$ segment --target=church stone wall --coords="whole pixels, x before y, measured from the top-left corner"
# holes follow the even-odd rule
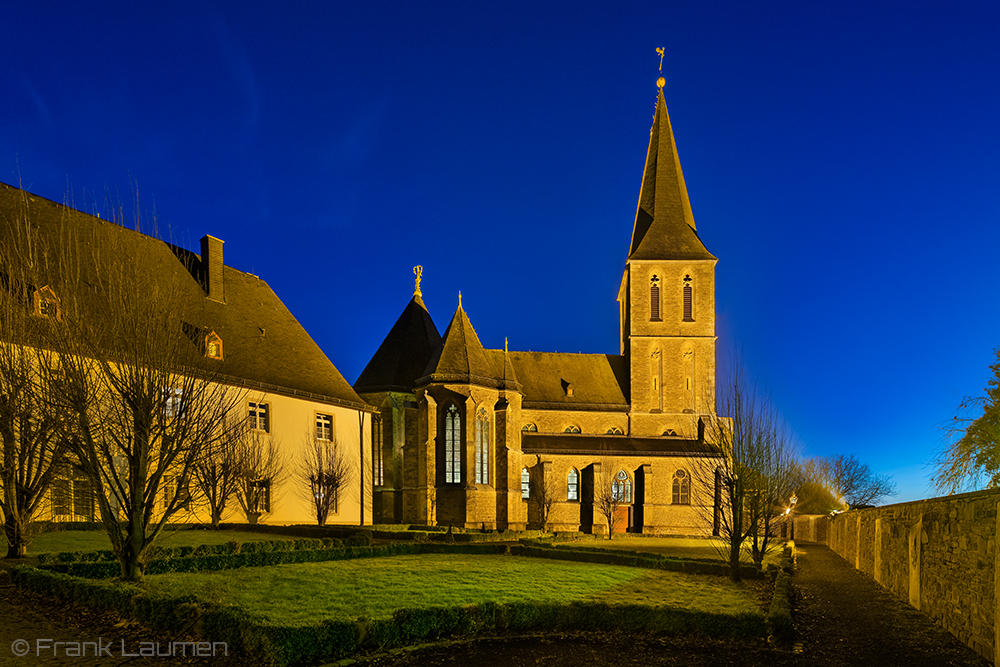
[[[565,455],[547,454],[525,454],[522,466],[528,468],[532,482],[532,499],[524,501],[530,525],[540,525],[540,512],[536,498],[539,491],[540,477],[544,470],[546,484],[555,501],[548,517],[548,528],[557,531],[581,531],[607,535],[607,522],[596,509],[588,521],[587,502],[584,484],[587,469],[596,463],[600,471],[595,477],[595,485],[608,484],[620,469],[626,471],[632,484],[633,516],[636,531],[648,534],[699,536],[711,534],[712,527],[714,492],[710,485],[701,480],[697,470],[705,464],[696,458],[678,456],[660,457],[626,456],[617,457],[594,454]],[[672,494],[674,475],[679,470],[684,471],[689,481],[689,504],[674,504]],[[578,501],[568,499],[568,477],[573,468],[579,475]]]
[[[869,575],[896,596],[921,610],[971,648],[996,664],[1000,658],[997,611],[1000,559],[997,549],[997,526],[1000,521],[1000,490],[991,490],[846,512],[823,520],[828,524],[826,543],[852,565]],[[811,528],[813,536],[823,531],[796,519],[795,528],[797,539],[801,529]]]
[[[605,435],[609,429],[617,427],[625,434],[629,431],[628,416],[625,412],[569,410],[553,410],[521,409],[520,414],[520,423],[519,428],[531,423],[535,424],[539,433],[554,433],[563,434],[568,427],[573,426],[580,427],[582,435]]]

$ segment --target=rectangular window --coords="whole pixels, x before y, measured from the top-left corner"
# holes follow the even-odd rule
[[[178,498],[177,507],[183,509],[188,509],[190,501],[190,494],[187,488],[181,486],[181,476],[164,476],[162,485],[163,491],[163,510],[168,509],[175,496]]]
[[[167,387],[163,388],[164,412],[165,417],[178,417],[182,415],[183,409],[183,392],[182,388]]]
[[[316,438],[320,440],[333,440],[333,415],[316,413]]]
[[[261,402],[249,402],[249,413],[248,424],[250,429],[259,431],[270,432],[269,413],[269,404]]]
[[[250,508],[252,512],[261,513],[267,513],[271,512],[270,503],[271,479],[251,480],[248,485],[250,492]]]
[[[52,497],[52,514],[57,515],[64,516],[72,513],[72,484],[70,479],[66,477],[58,477],[53,481],[51,499]]]

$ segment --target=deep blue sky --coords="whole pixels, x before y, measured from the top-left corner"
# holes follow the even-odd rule
[[[102,209],[106,190],[156,212],[161,233],[193,249],[206,232],[224,239],[227,264],[265,278],[351,383],[355,380],[412,294],[412,266],[424,265],[424,298],[442,333],[455,309],[458,292],[485,346],[553,351],[618,353],[616,294],[627,253],[656,93],[657,47],[664,47],[665,94],[700,236],[716,257],[719,349],[740,347],[751,372],[765,381],[808,456],[850,452],[898,480],[903,501],[928,496],[927,465],[962,395],[982,392],[1000,329],[1000,45],[1000,4],[993,2],[737,2],[571,3],[369,2],[226,3],[182,0],[171,3],[7,3],[0,31],[0,179],[91,212]]]

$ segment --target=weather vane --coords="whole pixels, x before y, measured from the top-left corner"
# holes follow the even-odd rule
[[[662,72],[662,63],[665,52],[665,49],[661,47],[657,47],[656,51],[660,56],[659,70],[661,74]]]
[[[414,296],[422,296],[420,285],[422,277],[423,267],[419,265],[413,268],[413,272],[415,276],[415,287]]]
[[[657,84],[658,88],[663,88],[665,84],[665,79],[662,75],[662,66],[663,58],[665,53],[665,49],[661,47],[657,47],[656,51],[660,56],[659,71],[661,75],[657,80]]]

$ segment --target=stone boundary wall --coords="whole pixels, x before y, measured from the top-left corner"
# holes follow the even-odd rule
[[[802,541],[824,542],[848,562],[874,579],[893,594],[925,613],[978,653],[996,664],[1000,664],[1000,630],[997,609],[1000,562],[996,542],[1000,517],[1000,490],[989,490],[872,508],[853,510],[830,517],[797,517],[795,523],[796,539],[802,531]],[[818,526],[827,523],[826,531]],[[825,532],[825,539],[817,539]]]

